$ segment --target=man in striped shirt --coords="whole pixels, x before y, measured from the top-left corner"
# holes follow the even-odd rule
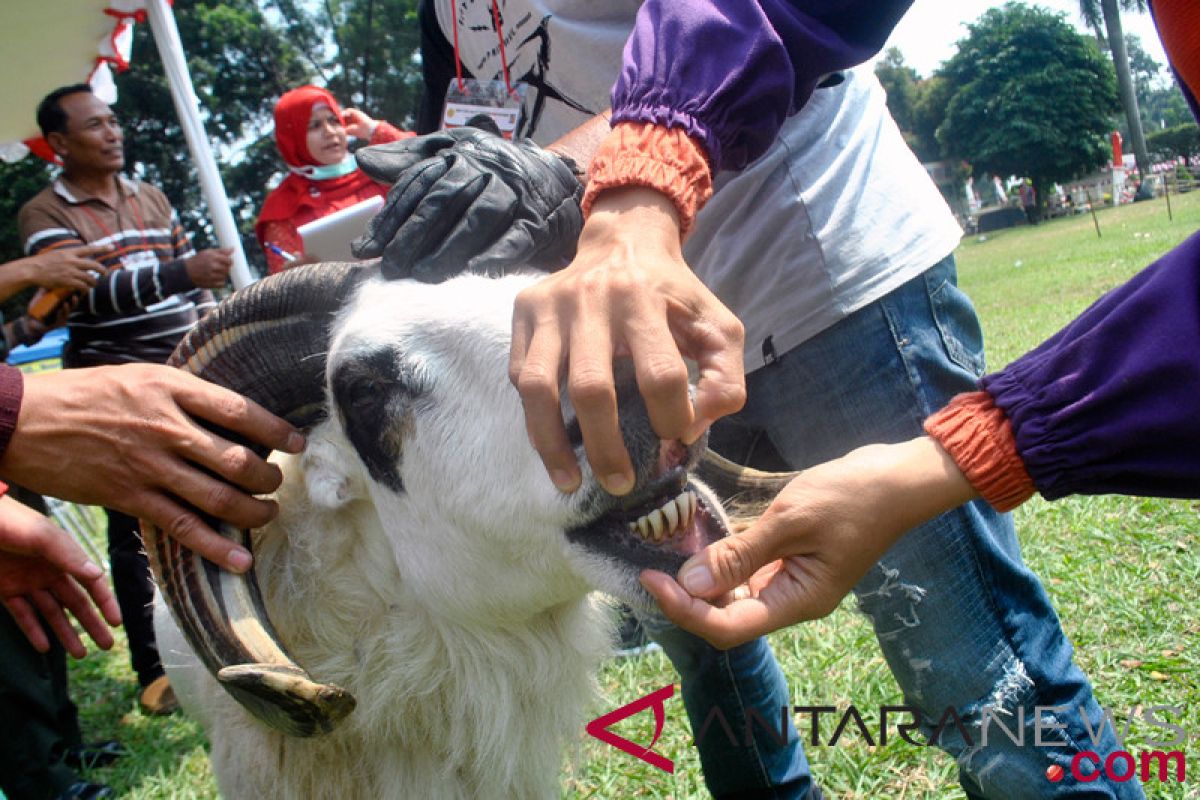
[[[120,175],[125,165],[121,127],[111,109],[82,84],[57,89],[43,99],[36,114],[43,135],[63,163],[63,174],[21,208],[18,221],[26,255],[89,244],[108,246],[112,251],[100,261],[112,271],[81,295],[68,320],[69,342],[63,355],[67,368],[139,362],[163,363],[181,338],[215,302],[211,290],[225,285],[232,262],[230,251],[210,249],[195,253],[168,199],[155,187]],[[135,518],[109,509],[109,558],[130,645],[132,662],[142,688],[140,699],[144,711],[169,714],[175,704],[156,651],[150,610],[153,586]],[[39,304],[45,313],[52,311],[56,300],[67,301],[68,297],[50,297]]]

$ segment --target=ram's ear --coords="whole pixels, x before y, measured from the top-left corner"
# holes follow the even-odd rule
[[[354,451],[344,443],[344,438],[330,436],[326,430],[330,423],[326,422],[308,435],[306,449],[300,458],[309,499],[314,505],[327,510],[335,510],[351,502],[367,497],[367,486]]]
[[[331,323],[363,282],[379,275],[378,262],[353,264],[315,264],[286,271],[237,292],[202,319],[181,343],[168,363],[240,393],[304,430],[315,430],[326,417],[325,371]],[[294,662],[268,618],[254,568],[241,576],[230,573],[203,559],[152,524],[144,527],[147,550],[163,595],[182,633],[208,670],[233,697],[260,720],[284,733],[303,737],[330,731],[355,707],[355,698],[338,686],[317,681]],[[210,518],[212,526],[233,541],[253,550],[252,533]],[[320,482],[325,498],[337,501],[340,494],[352,495],[353,485],[328,476]],[[263,451],[227,430],[223,435]]]

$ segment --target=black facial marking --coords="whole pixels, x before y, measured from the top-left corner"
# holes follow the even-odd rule
[[[404,489],[399,472],[404,437],[411,423],[412,401],[423,392],[411,370],[406,369],[398,354],[387,348],[348,359],[338,366],[332,379],[332,388],[339,417],[349,439],[373,479],[398,493]]]

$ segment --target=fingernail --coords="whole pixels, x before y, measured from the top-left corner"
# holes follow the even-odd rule
[[[578,482],[572,471],[557,469],[550,472],[550,477],[556,488],[565,493],[569,493],[574,492],[577,487]]]
[[[102,569],[97,565],[90,561],[86,561],[81,568],[81,573],[82,577],[88,580],[92,580],[100,577],[104,574]]]
[[[634,480],[625,473],[615,473],[607,475],[603,482],[606,489],[610,494],[617,495],[623,495],[628,493],[633,487]]]
[[[686,570],[680,577],[679,582],[690,594],[697,595],[709,591],[714,585],[714,580],[711,572],[705,565],[696,565]]]
[[[287,448],[289,452],[298,453],[304,449],[306,441],[304,435],[298,432],[293,432],[289,434],[287,441]]]
[[[238,573],[243,573],[249,569],[252,564],[252,557],[250,553],[244,549],[240,548],[236,548],[229,551],[226,561],[226,567],[231,571]]]

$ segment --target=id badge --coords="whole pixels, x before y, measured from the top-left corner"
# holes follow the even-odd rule
[[[463,79],[461,87],[457,78],[451,78],[447,92],[441,128],[447,130],[464,126],[473,118],[483,113],[494,121],[504,138],[511,140],[520,123],[523,103],[529,85],[522,82],[513,83],[511,94],[502,80],[487,80]]]

